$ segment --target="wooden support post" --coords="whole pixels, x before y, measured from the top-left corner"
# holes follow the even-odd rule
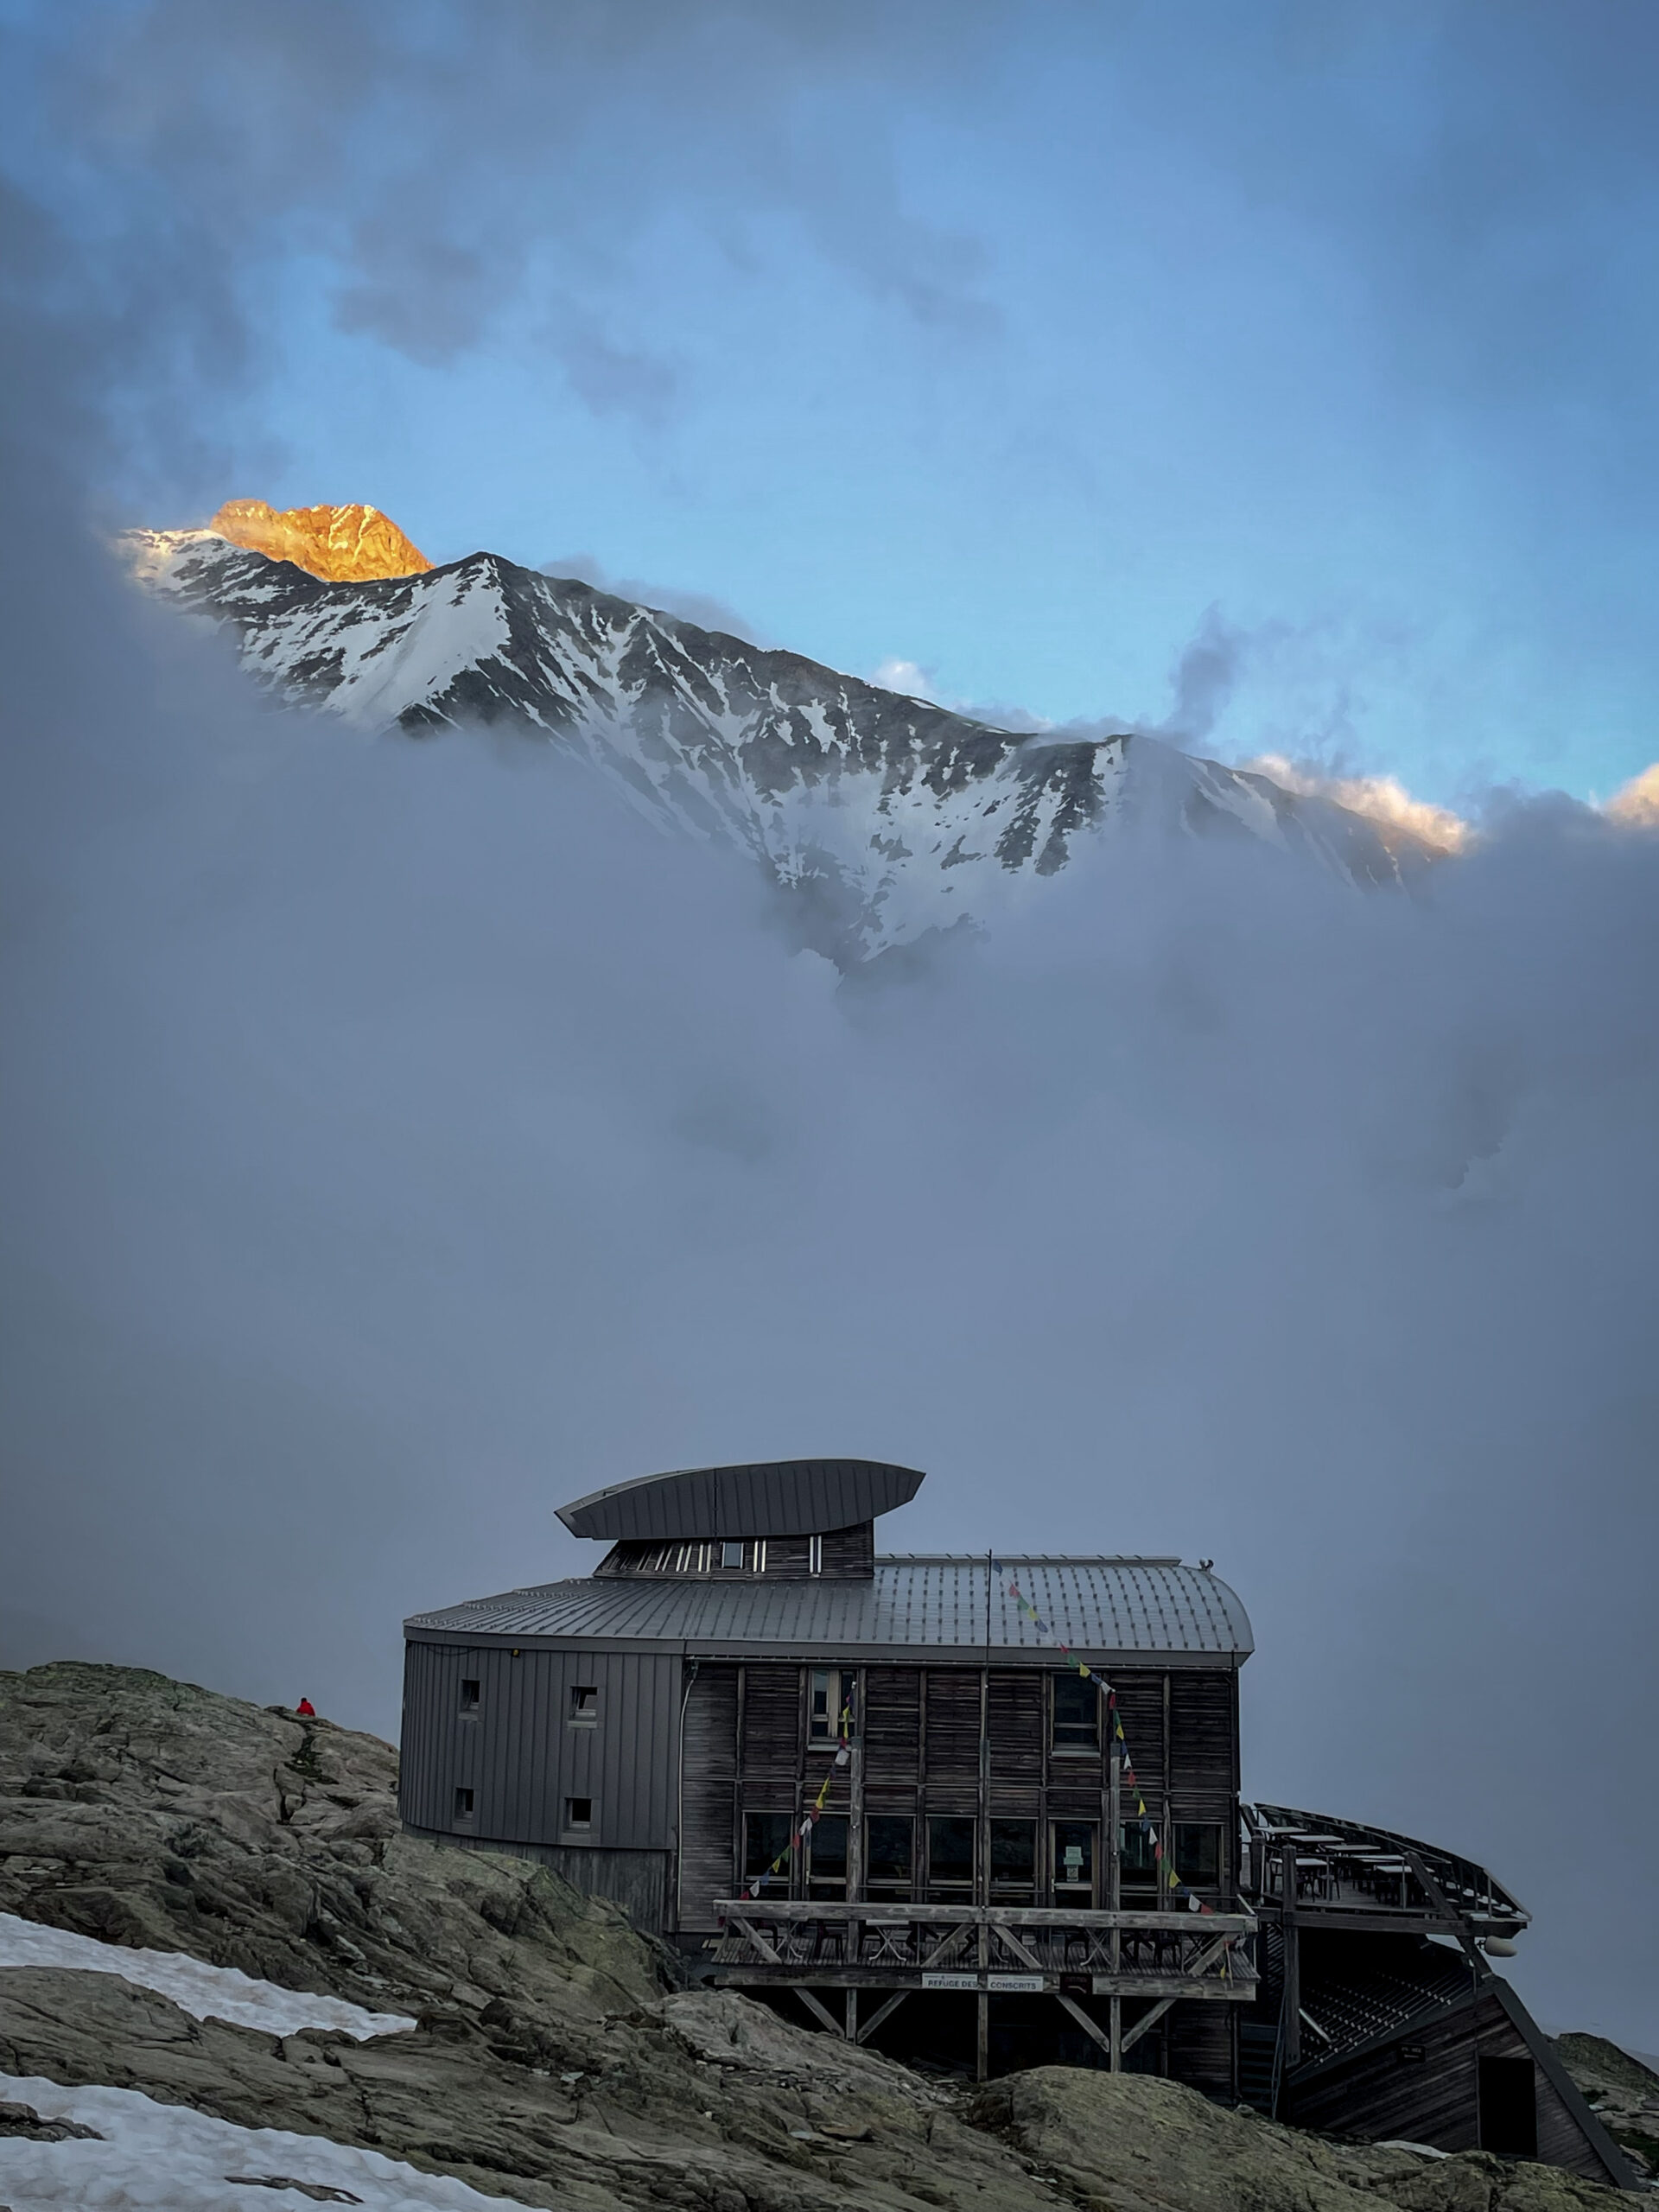
[[[901,1989],[888,1997],[859,2030],[857,2039],[861,2044],[868,2043],[874,2033],[912,1993],[906,1989]]]
[[[1287,1842],[1281,1850],[1281,1894],[1284,1986],[1281,2038],[1283,2066],[1287,2071],[1300,2063],[1300,1960],[1296,1882],[1296,1846]]]
[[[1107,2035],[1084,2008],[1068,1993],[1057,1993],[1057,2001],[1103,2050],[1109,2050],[1109,2042]]]
[[[798,1984],[796,1987],[797,1993],[820,2024],[839,2037],[843,2032],[842,2024],[837,2021],[812,1990]]]
[[[982,2083],[988,2076],[988,1994],[985,1985],[989,1962],[990,1931],[988,1918],[981,1917],[977,1929],[976,1955],[981,1985],[976,1999],[976,2079]]]
[[[1122,1834],[1122,1754],[1115,1732],[1110,1747],[1109,1802],[1108,1904],[1114,1913],[1122,1910],[1121,1837]],[[1109,2065],[1113,2074],[1122,2070],[1122,1998],[1115,1993],[1109,2002]],[[1109,1946],[1111,1972],[1116,1978],[1122,1971],[1122,1929],[1115,1923],[1110,1931]]]
[[[1153,2005],[1134,2024],[1122,2038],[1121,2050],[1127,2051],[1161,2020],[1177,2001],[1174,1998],[1166,1997]],[[1115,2010],[1119,2000],[1114,2000]]]
[[[849,1984],[844,1993],[844,2037],[847,2041],[855,2044],[859,2041],[858,2028],[858,1989],[856,1984]]]

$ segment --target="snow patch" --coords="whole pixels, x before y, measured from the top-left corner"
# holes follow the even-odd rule
[[[482,2195],[455,2178],[430,2175],[372,2151],[340,2145],[324,2137],[242,2127],[181,2106],[159,2104],[139,2092],[101,2087],[66,2088],[41,2078],[0,2075],[0,2099],[31,2106],[41,2119],[92,2127],[101,2139],[47,2142],[0,2136],[0,2200],[14,2212],[280,2212],[283,2206],[299,2212],[316,2199],[302,2190],[268,2185],[286,2179],[334,2191],[372,2212],[500,2212],[510,2200]]]
[[[54,1967],[110,1974],[166,1997],[200,2020],[213,2018],[283,2037],[309,2028],[340,2031],[358,2040],[411,2031],[417,2024],[411,2017],[372,2012],[341,1999],[288,1989],[232,1968],[216,1967],[181,1954],[121,1946],[0,1912],[0,1967]]]

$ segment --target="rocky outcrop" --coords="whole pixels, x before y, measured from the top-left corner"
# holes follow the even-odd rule
[[[981,2093],[969,2109],[979,2125],[994,2127],[1077,2202],[1103,2212],[1376,2212],[1379,2202],[1408,2212],[1560,2212],[1628,2202],[1619,2193],[1553,2169],[1475,2152],[1446,2156],[1396,2148],[1342,2143],[1281,2127],[1246,2110],[1224,2111],[1175,2082],[1050,2068],[1016,2075]]]
[[[414,2031],[363,2041],[328,2030],[283,2035],[200,2018],[118,1975],[49,1967],[0,1968],[0,2073],[135,2090],[248,2126],[279,2127],[376,2150],[495,2196],[567,2212],[917,2212],[924,2206],[986,2212],[1584,2212],[1620,2198],[1544,2167],[1330,2143],[1215,2107],[1172,2082],[1044,2069],[973,2092],[803,2029],[738,1995],[677,1987],[673,1962],[619,1913],[526,1863],[414,1842],[396,1831],[394,1753],[376,1739],[130,1669],[62,1664],[0,1678],[0,1910],[130,1947],[165,1948],[419,2021]]]
[[[1605,2039],[1592,2035],[1568,2033],[1555,2039],[1555,2048],[1571,2078],[1634,2164],[1639,2176],[1659,2176],[1659,2074]]]
[[[232,499],[220,506],[207,527],[214,534],[239,547],[293,564],[321,581],[361,582],[425,573],[433,566],[395,523],[371,505],[325,505],[277,512],[261,499]]]

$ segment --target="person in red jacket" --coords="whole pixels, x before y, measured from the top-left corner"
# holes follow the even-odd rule
[[[298,1715],[307,1717],[315,1717],[315,1709],[308,1697],[302,1697],[296,1709]]]

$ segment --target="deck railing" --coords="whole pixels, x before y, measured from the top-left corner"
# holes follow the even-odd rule
[[[721,1980],[803,1982],[873,1988],[1028,1992],[1249,2001],[1256,1988],[1255,1918],[1246,1905],[1209,1913],[1022,1907],[726,1899],[715,1905],[721,1930],[712,1955],[715,1976]]]

